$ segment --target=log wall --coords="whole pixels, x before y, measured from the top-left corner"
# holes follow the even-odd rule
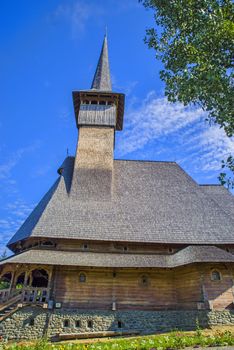
[[[112,302],[116,302],[116,306],[118,310],[127,309],[160,310],[173,309],[197,309],[199,303],[205,303],[218,310],[223,309],[233,309],[233,268],[225,266],[224,264],[208,265],[198,264],[175,269],[88,269],[70,268],[56,269],[54,286],[55,294],[55,300],[62,303],[64,307],[106,309],[112,309]],[[211,273],[214,268],[221,272],[221,281],[211,281]],[[86,282],[79,282],[79,274],[83,272],[86,276]],[[146,283],[141,282],[143,277],[146,279]]]
[[[169,270],[154,269],[154,271],[148,270],[124,270],[92,269],[87,270],[71,269],[65,269],[58,270],[56,275],[55,284],[56,293],[55,297],[57,301],[62,302],[65,307],[103,308],[107,309],[111,309],[113,301],[116,303],[118,309],[154,309],[171,309],[175,308],[176,300],[176,296],[173,284],[173,272]],[[79,282],[79,272],[83,272],[87,275],[87,279],[85,283]],[[145,281],[143,283],[143,277]]]
[[[195,264],[173,269],[161,269],[157,268],[139,269],[127,269],[62,267],[55,267],[43,265],[13,265],[5,264],[0,274],[0,276],[11,271],[13,278],[11,285],[14,286],[17,276],[25,271],[27,276],[32,269],[39,268],[43,268],[49,271],[49,287],[52,292],[52,299],[57,302],[61,302],[63,307],[70,308],[103,309],[110,311],[115,301],[117,310],[154,310],[197,309],[199,303],[206,307],[216,310],[233,309],[234,295],[234,268],[232,264]],[[213,270],[219,271],[222,280],[214,281],[210,278]],[[79,273],[85,273],[86,277],[86,282],[79,282]]]

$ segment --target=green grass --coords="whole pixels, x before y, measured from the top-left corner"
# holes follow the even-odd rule
[[[220,332],[213,335],[204,335],[202,331],[198,330],[194,333],[188,334],[176,331],[168,334],[147,336],[132,338],[106,340],[90,343],[69,342],[61,343],[51,343],[44,339],[33,343],[0,343],[0,350],[77,350],[151,350],[163,350],[182,349],[187,347],[200,346],[219,346],[234,345],[234,336],[230,331]]]

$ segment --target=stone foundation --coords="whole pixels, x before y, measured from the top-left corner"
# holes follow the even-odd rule
[[[196,319],[201,327],[205,327],[213,325],[227,325],[234,324],[234,311],[206,311],[202,310],[196,311],[117,311],[96,311],[74,310],[55,310],[51,311],[36,307],[25,307],[16,312],[10,317],[4,320],[0,325],[0,335],[8,339],[36,339],[44,336],[53,337],[60,333],[74,333],[131,330],[139,330],[142,334],[153,333],[160,331],[168,331],[176,329],[183,330],[191,330],[196,328]]]

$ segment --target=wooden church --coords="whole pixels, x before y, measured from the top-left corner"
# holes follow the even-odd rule
[[[107,39],[105,36],[91,89],[72,92],[77,127],[79,131],[79,139],[75,157],[68,156],[58,170],[58,178],[10,241],[7,247],[15,254],[0,262],[1,287],[0,292],[0,335],[9,339],[49,337],[82,336],[89,334],[149,333],[175,328],[192,329],[199,320],[201,325],[234,323],[234,198],[224,187],[217,185],[198,185],[176,162],[162,162],[117,160],[113,158],[116,132],[123,129],[124,103],[124,94],[112,92],[108,55]]]

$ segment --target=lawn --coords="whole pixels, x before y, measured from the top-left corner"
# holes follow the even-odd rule
[[[234,345],[234,333],[232,329],[214,330],[209,330],[203,331],[198,328],[195,332],[185,332],[175,331],[165,334],[136,337],[127,338],[88,340],[63,342],[57,343],[49,343],[46,339],[42,339],[36,342],[30,342],[10,343],[4,342],[0,343],[0,350],[76,350],[123,350],[127,349],[132,350],[165,350],[182,349],[188,347],[193,347],[198,348],[201,346],[205,347],[214,346],[219,346]]]

